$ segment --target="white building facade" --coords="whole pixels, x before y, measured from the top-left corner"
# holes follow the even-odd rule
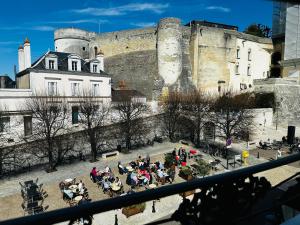
[[[110,104],[111,100],[111,77],[103,71],[103,53],[99,54],[96,59],[88,60],[83,60],[79,55],[70,53],[52,52],[49,51],[31,65],[28,64],[31,60],[30,53],[30,43],[27,38],[23,46],[20,46],[18,51],[19,55],[19,72],[16,76],[16,89],[0,89],[0,137],[4,137],[8,142],[13,143],[18,141],[19,137],[31,135],[32,131],[32,118],[30,114],[25,113],[24,109],[26,102],[33,96],[55,96],[63,98],[68,104],[70,112],[70,118],[72,118],[72,123],[78,123],[78,119],[73,120],[74,115],[79,116],[78,108],[80,99],[85,96],[94,96],[100,104]]]

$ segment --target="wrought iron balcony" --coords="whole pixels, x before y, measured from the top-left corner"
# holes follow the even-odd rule
[[[265,224],[265,220],[269,220],[269,224],[279,224],[284,221],[284,216],[282,210],[282,206],[288,206],[299,211],[300,185],[300,181],[297,177],[299,173],[283,181],[277,185],[272,187],[266,178],[256,176],[257,173],[295,162],[300,160],[300,153],[257,165],[189,181],[182,183],[165,186],[155,189],[135,193],[100,201],[95,201],[88,204],[46,212],[41,214],[19,218],[1,222],[0,225],[22,225],[55,224],[61,222],[68,221],[117,209],[144,202],[151,201],[168,196],[177,194],[197,189],[192,200],[184,198],[175,213],[166,218],[150,223],[153,224],[164,224],[169,221],[177,221],[182,224],[237,224],[241,225],[252,224]],[[285,184],[286,190],[279,189],[279,187]],[[286,185],[290,182],[293,185]]]

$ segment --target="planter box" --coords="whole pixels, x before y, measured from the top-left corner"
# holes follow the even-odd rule
[[[178,194],[184,198],[188,196],[193,195],[195,192],[195,190],[190,190],[192,191],[188,191]]]
[[[141,213],[145,210],[145,207],[143,207],[139,205],[138,207],[126,207],[122,209],[122,214],[124,214],[127,218],[134,215]]]

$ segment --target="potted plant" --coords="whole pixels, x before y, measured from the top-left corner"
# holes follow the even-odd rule
[[[127,218],[133,215],[135,215],[139,213],[141,213],[145,210],[146,206],[146,205],[145,201],[144,203],[137,204],[126,207],[125,206],[122,210],[122,212]]]
[[[179,172],[179,176],[187,181],[194,179],[193,173],[192,170],[189,166],[185,166],[181,168]],[[179,194],[184,198],[191,195],[195,193],[195,190],[189,190],[191,191],[187,191]]]
[[[181,167],[181,168],[179,172],[179,176],[185,180],[192,180],[193,178],[193,174],[192,169],[188,166],[185,166]]]
[[[209,174],[211,167],[210,165],[203,160],[202,159],[198,159],[200,160],[197,160],[197,164],[192,165],[194,172],[196,176],[205,176]]]
[[[164,166],[165,168],[169,168],[173,165],[175,165],[176,161],[173,155],[171,154],[173,153],[169,153],[165,154],[165,161]]]

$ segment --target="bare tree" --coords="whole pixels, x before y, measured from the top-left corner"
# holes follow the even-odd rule
[[[113,108],[117,111],[118,116],[120,120],[120,130],[125,139],[127,150],[131,149],[131,142],[133,138],[142,135],[146,132],[145,128],[144,119],[145,114],[149,111],[149,106],[145,103],[141,102],[137,100],[125,100],[115,104]]]
[[[175,135],[176,131],[178,131],[180,124],[179,125],[179,120],[181,115],[182,101],[182,94],[178,92],[170,92],[167,96],[163,98],[161,103],[163,111],[163,115],[162,120],[163,118],[164,127],[167,133],[170,140],[173,141],[175,140]]]
[[[49,166],[47,170],[50,172],[55,170],[56,165],[56,161],[55,157],[56,153],[55,142],[58,136],[66,133],[66,129],[67,125],[68,117],[67,105],[63,98],[56,96],[48,96],[41,94],[36,94],[27,100],[25,103],[24,112],[32,114],[32,135],[29,137],[24,137],[24,140],[28,143],[33,147],[35,145],[38,150],[37,152],[31,152],[42,158],[47,157]]]
[[[97,153],[99,146],[100,141],[101,143],[101,137],[103,129],[103,126],[107,118],[110,108],[107,104],[103,102],[101,98],[93,95],[90,91],[84,91],[80,99],[79,108],[80,123],[82,124],[85,129],[85,133],[91,146],[92,161],[97,161]]]
[[[182,103],[182,116],[191,121],[193,125],[194,131],[194,136],[195,140],[192,140],[196,145],[198,147],[200,146],[201,132],[203,127],[209,116],[211,107],[211,99],[208,95],[203,93],[200,91],[194,91],[183,96]]]
[[[241,138],[248,136],[248,132],[253,124],[253,116],[250,109],[253,108],[254,104],[253,99],[250,93],[246,93],[237,95],[228,92],[220,95],[214,102],[213,111],[211,119],[212,121],[220,132],[220,136],[228,139],[232,137],[237,137]]]

